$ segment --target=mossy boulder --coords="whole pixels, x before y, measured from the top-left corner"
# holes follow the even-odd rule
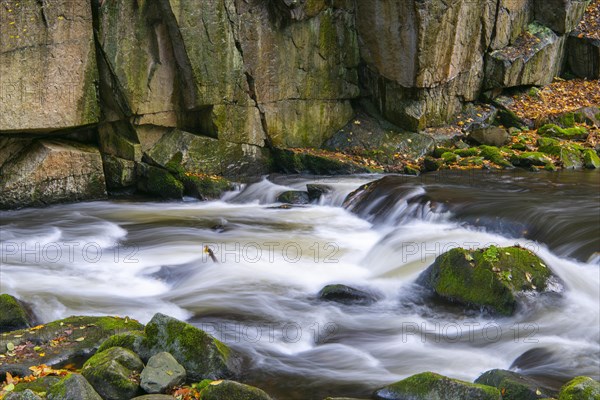
[[[425,170],[426,171],[436,171],[440,169],[443,165],[442,161],[433,157],[429,156],[424,157],[423,166]]]
[[[238,375],[240,371],[239,359],[237,355],[224,344],[196,327],[163,314],[157,313],[145,327],[145,337],[139,339],[136,343],[136,348],[142,359],[147,360],[152,356],[160,352],[168,352],[186,369],[188,378],[193,381],[199,381],[203,379],[216,379],[230,377]]]
[[[448,151],[450,152],[446,152],[441,155],[441,159],[447,164],[453,163],[458,161],[461,158],[456,154],[455,153]]]
[[[3,399],[6,400],[42,400],[42,397],[39,396],[34,392],[28,389],[21,392],[11,392],[6,395]]]
[[[101,352],[113,347],[120,347],[125,348],[132,351],[135,351],[135,346],[134,346],[136,339],[143,336],[143,331],[135,331],[127,333],[118,334],[111,336],[102,343],[96,352]]]
[[[50,388],[61,380],[61,378],[54,376],[46,376],[40,377],[30,382],[24,381],[19,382],[15,385],[14,392],[22,392],[28,390],[39,394],[48,392]]]
[[[583,376],[575,378],[568,382],[561,388],[558,396],[558,400],[600,400],[600,382],[596,381],[589,377]]]
[[[164,169],[151,166],[149,166],[147,172],[147,180],[146,191],[151,194],[159,196],[166,199],[181,199],[183,196],[184,188],[183,184],[179,181],[168,171]]]
[[[255,387],[239,383],[234,381],[225,380],[223,381],[216,381],[209,384],[200,392],[202,400],[220,400],[224,399],[233,400],[270,400],[269,395],[262,390]]]
[[[538,150],[543,153],[555,156],[558,156],[560,153],[560,142],[558,139],[547,137],[539,137],[537,141]]]
[[[546,124],[538,129],[538,134],[548,137],[552,137],[569,140],[584,140],[588,137],[588,132],[586,128],[582,127],[561,128],[560,126],[553,124]]]
[[[290,204],[308,204],[310,201],[308,192],[302,191],[297,191],[293,190],[291,191],[286,191],[278,195],[277,200],[278,202]]]
[[[517,307],[517,300],[519,292],[541,292],[545,290],[548,284],[548,280],[553,276],[552,271],[544,264],[542,260],[529,250],[518,247],[508,247],[500,248],[492,246],[485,249],[473,250],[457,248],[451,250],[437,257],[435,261],[419,278],[419,282],[432,289],[439,296],[447,300],[472,307],[481,308],[500,315],[512,315]]]
[[[341,284],[333,284],[323,287],[317,296],[322,300],[331,301],[345,304],[368,305],[372,304],[378,300],[378,296],[370,292]]]
[[[428,400],[432,399],[443,400],[462,400],[466,399],[489,400],[498,400],[502,399],[500,392],[497,388],[489,386],[471,383],[449,378],[432,372],[424,372],[410,377],[375,391],[373,398],[380,400]]]
[[[437,158],[441,158],[443,154],[448,152],[452,152],[452,149],[444,147],[437,147],[433,150],[432,155],[433,157]]]
[[[141,360],[136,354],[129,350],[119,347],[113,347],[103,352],[95,354],[83,365],[82,374],[90,383],[103,399],[108,400],[128,400],[140,393],[140,382],[139,373],[143,370],[144,366]]]
[[[186,376],[186,371],[175,359],[170,353],[162,352],[151,357],[141,374],[141,387],[148,393],[164,393],[178,385],[182,384],[185,380]]]
[[[600,159],[598,155],[594,150],[591,149],[587,149],[583,151],[583,161],[585,168],[592,169],[596,169],[600,168]]]
[[[102,400],[102,398],[85,378],[79,374],[70,374],[51,387],[47,394],[47,400],[69,400],[73,399],[84,400]]]
[[[1,380],[7,371],[14,375],[27,376],[33,374],[29,367],[34,365],[45,364],[49,366],[59,366],[71,363],[78,365],[94,354],[103,342],[108,338],[116,334],[142,330],[144,326],[137,321],[129,318],[109,317],[73,316],[68,318],[52,322],[39,327],[34,330],[28,329],[10,332],[0,336],[0,349],[6,349],[8,342],[16,345],[25,345],[31,352],[29,356],[12,355],[7,354],[0,366],[0,378]],[[34,344],[39,347],[36,355],[32,356]]]
[[[543,387],[536,382],[527,377],[512,371],[498,369],[494,369],[486,372],[476,379],[475,383],[496,387],[501,391],[503,400],[535,400],[556,395],[556,392],[547,388]]]
[[[186,171],[182,164],[182,153],[178,151],[165,166],[168,171],[183,185],[185,195],[195,197],[204,200],[218,199],[225,191],[232,190],[233,186],[230,181],[222,177],[214,175],[196,174]]]
[[[477,148],[472,147],[468,148],[460,149],[453,150],[455,154],[461,157],[466,157],[477,156],[480,154],[480,150]]]
[[[513,154],[510,159],[511,163],[516,166],[524,167],[537,166],[543,166],[549,163],[552,163],[552,159],[540,152],[524,152],[520,154]]]
[[[6,294],[0,294],[0,333],[25,328],[32,326],[33,319],[31,314],[24,304],[13,296]]]
[[[512,168],[512,164],[503,156],[500,150],[496,147],[492,146],[482,145],[480,148],[480,155],[485,159],[490,161],[499,166],[507,168]]]
[[[568,169],[575,169],[582,168],[583,162],[581,151],[577,145],[569,144],[564,144],[560,150],[559,158],[562,164],[563,168]]]

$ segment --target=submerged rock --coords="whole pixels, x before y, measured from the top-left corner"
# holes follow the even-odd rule
[[[151,357],[141,374],[141,387],[148,393],[163,393],[184,382],[186,377],[186,371],[175,359],[170,353],[162,352]]]
[[[0,310],[2,311],[0,314],[0,333],[25,328],[32,326],[33,320],[31,313],[23,303],[11,295],[5,294],[0,294]]]
[[[319,298],[323,300],[336,302],[344,304],[369,305],[376,302],[379,298],[375,294],[348,286],[341,284],[332,284],[324,287],[318,294]]]
[[[307,190],[308,196],[310,201],[319,201],[321,197],[331,192],[333,189],[331,186],[322,184],[307,184]]]
[[[233,381],[226,380],[224,381],[215,381],[206,386],[201,392],[201,396],[202,400],[220,400],[224,399],[233,400],[271,400],[268,394],[260,389]]]
[[[600,400],[600,382],[597,381],[589,377],[581,376],[573,379],[565,384],[561,389],[558,396],[558,400]]]
[[[51,387],[47,394],[47,400],[69,400],[73,399],[84,400],[102,400],[102,398],[85,378],[79,374],[70,374]]]
[[[533,400],[555,396],[556,392],[550,389],[543,387],[532,379],[512,371],[498,369],[494,369],[486,372],[476,379],[475,383],[496,387],[501,391],[503,400]]]
[[[145,327],[145,336],[136,341],[136,352],[145,360],[160,352],[168,352],[187,370],[188,380],[199,381],[203,379],[217,379],[238,375],[240,366],[238,356],[227,346],[196,327],[163,314],[157,313]]]
[[[489,400],[501,400],[502,398],[500,391],[494,387],[466,382],[450,378],[430,372],[420,373],[375,391],[373,398],[380,400],[428,400],[432,399],[443,400],[462,400],[466,399]]]
[[[419,276],[419,281],[431,289],[439,296],[447,300],[473,307],[482,308],[501,315],[513,315],[518,305],[518,293],[523,291],[532,292],[542,292],[547,288],[550,278],[554,277],[553,273],[543,262],[540,258],[528,250],[518,247],[508,247],[500,248],[491,245],[488,249],[470,250],[459,248],[455,248],[437,257],[434,263]]]
[[[135,396],[140,392],[139,375],[144,366],[141,360],[136,354],[129,350],[118,347],[113,348],[97,354],[90,358],[84,365],[82,370],[82,374],[102,397],[103,399],[112,400],[128,400]]]
[[[298,191],[292,190],[294,191],[286,191],[282,193],[277,197],[277,201],[282,203],[293,204],[308,204],[310,201],[308,192],[302,191]]]

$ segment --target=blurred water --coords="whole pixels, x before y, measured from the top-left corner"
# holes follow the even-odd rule
[[[351,204],[358,216],[341,207],[344,198],[357,187],[376,178],[369,176],[334,178],[273,177],[225,195],[220,202],[92,202],[0,213],[1,291],[29,301],[44,322],[74,314],[129,315],[145,323],[158,311],[192,322],[234,347],[245,355],[245,379],[284,399],[320,399],[329,395],[368,396],[373,389],[415,373],[429,370],[470,381],[489,368],[509,368],[522,353],[542,348],[550,355],[516,367],[527,373],[548,377],[557,384],[575,375],[600,376],[600,271],[597,253],[600,249],[600,200],[598,174],[532,174],[493,176],[481,174],[475,175],[392,179],[382,195],[374,194],[364,207]],[[516,243],[535,251],[564,283],[564,295],[538,296],[511,318],[494,318],[433,301],[413,281],[441,253],[455,246],[481,247]],[[379,292],[382,300],[370,306],[348,306],[318,301],[316,294],[328,283],[342,283]],[[284,190],[304,190],[307,183],[327,184],[332,190],[313,205],[283,209],[274,201]],[[220,263],[214,263],[201,249],[210,245]]]

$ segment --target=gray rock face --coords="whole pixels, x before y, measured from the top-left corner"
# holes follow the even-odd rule
[[[56,0],[49,6],[34,0],[19,1],[19,6],[2,5],[0,13],[0,78],[0,131],[24,132],[29,131],[45,132],[95,123],[99,117],[99,108],[95,85],[98,78],[92,27],[92,11],[89,3],[66,0]]]
[[[12,392],[7,394],[4,398],[6,400],[42,400],[42,398],[29,389],[27,389],[21,392]]]
[[[491,38],[496,8],[495,2],[486,0],[471,1],[455,0],[447,3],[389,0],[377,0],[366,2],[357,2],[357,24],[361,53],[368,66],[363,84],[368,90],[384,116],[401,127],[413,130],[419,130],[425,127],[440,124],[460,110],[461,100],[475,100],[482,83],[483,56]]]
[[[79,374],[71,374],[60,381],[51,387],[47,394],[47,400],[69,400],[73,399],[86,400],[103,400],[100,396],[83,376]]]
[[[584,14],[588,2],[584,0],[534,0],[535,14],[535,19],[552,30],[560,34],[568,33],[576,27]]]
[[[579,77],[591,79],[596,79],[600,78],[600,39],[587,37],[580,38],[576,35],[572,34],[567,38],[567,58],[569,67],[572,72]]]
[[[0,208],[10,208],[78,200],[100,199],[106,197],[106,189],[103,171],[102,159],[98,150],[91,146],[63,140],[55,140],[45,139],[37,141],[17,152],[0,167]]]
[[[491,52],[486,56],[485,89],[510,87],[528,85],[546,85],[552,82],[553,77],[557,75],[561,70],[564,51],[565,38],[558,36],[548,28],[537,24],[530,24],[527,30],[511,45],[502,49]]]
[[[184,382],[186,377],[186,371],[170,353],[164,352],[156,354],[149,359],[147,364],[141,374],[141,386],[146,392],[151,394],[164,393],[168,390]]]

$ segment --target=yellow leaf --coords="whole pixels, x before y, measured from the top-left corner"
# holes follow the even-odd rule
[[[3,390],[6,392],[10,392],[14,390],[15,386],[12,383],[5,386]]]
[[[80,342],[86,339],[84,338],[86,337],[80,337],[76,339],[75,340],[75,341]]]
[[[218,385],[222,383],[224,381],[222,380],[217,380],[212,382],[211,381],[210,385]]]
[[[39,353],[40,358],[41,357],[44,357],[46,355],[44,354],[46,353],[43,352]]]

